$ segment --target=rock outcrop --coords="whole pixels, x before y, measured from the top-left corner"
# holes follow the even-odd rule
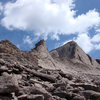
[[[76,42],[72,41],[69,42],[62,46],[54,50],[50,51],[51,56],[54,58],[60,58],[75,59],[77,61],[81,62],[79,63],[84,63],[84,64],[97,66],[98,65],[96,61],[91,57],[88,55],[78,46]]]
[[[34,49],[32,49],[33,53],[35,53],[37,55],[38,59],[38,66],[40,66],[46,68],[47,68],[48,65],[48,69],[56,69],[56,65],[53,59],[49,53],[45,42],[44,40],[41,40],[36,44]]]
[[[20,50],[8,40],[5,40],[0,42],[0,100],[100,100],[100,65],[93,58],[86,54],[85,53],[74,41],[68,43],[63,46],[53,50],[49,53],[44,40],[42,40],[36,44],[36,47],[30,51],[22,51]]]

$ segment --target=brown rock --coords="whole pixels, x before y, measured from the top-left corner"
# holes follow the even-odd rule
[[[14,92],[16,92],[17,94],[18,90],[18,85],[17,81],[14,76],[12,76],[5,74],[7,75],[0,76],[0,94],[8,94]]]
[[[93,90],[98,92],[99,90],[100,92],[100,88],[97,86],[92,84],[80,83],[75,83],[77,84],[72,84],[73,87],[81,87],[85,89],[86,90]]]
[[[19,95],[18,100],[27,100],[27,96],[29,95],[25,94],[20,96]]]
[[[87,100],[82,96],[77,96],[73,97],[73,99],[71,100]]]
[[[7,72],[8,70],[7,66],[1,66],[0,68],[0,72]]]
[[[12,98],[10,97],[4,96],[0,96],[0,100],[12,100]]]
[[[30,95],[26,97],[28,98],[26,99],[31,100],[44,100],[44,96],[42,95]]]
[[[90,99],[91,100],[100,100],[100,93],[98,92],[96,92],[91,90],[88,90],[80,92],[80,94],[84,95],[86,99],[86,100]]]

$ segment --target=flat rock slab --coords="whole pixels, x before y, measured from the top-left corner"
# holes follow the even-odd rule
[[[96,92],[91,90],[88,90],[80,92],[83,96],[84,94],[84,96],[86,99],[86,100],[90,99],[91,100],[100,100],[100,93],[98,92]]]
[[[44,96],[42,95],[30,95],[26,98],[29,100],[44,100]]]

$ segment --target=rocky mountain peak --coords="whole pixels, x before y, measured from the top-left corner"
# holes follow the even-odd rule
[[[94,59],[88,55],[73,41],[69,42],[66,44],[56,49],[51,51],[50,53],[48,52],[46,44],[44,40],[41,40],[37,43],[35,48],[31,51],[21,51],[14,45],[9,41],[5,40],[0,42],[0,100],[100,100],[100,65],[96,67],[95,64],[96,64]],[[93,67],[89,65],[87,65],[92,63]],[[81,62],[77,62],[77,60],[79,61]],[[100,59],[96,60],[99,61],[99,60]],[[74,63],[73,61],[74,58]]]
[[[76,57],[76,55],[75,55],[77,50],[80,49],[81,49],[77,44],[76,42],[72,41],[69,42],[60,47],[56,49],[51,51],[50,54],[55,57],[59,57],[70,58],[71,59]]]
[[[35,46],[36,46],[36,48],[41,45],[46,46],[46,44],[44,40],[40,40]]]
[[[5,53],[10,52],[11,53],[21,51],[14,45],[13,44],[13,43],[8,40],[2,40],[0,43],[0,52]]]
[[[35,46],[35,50],[43,52],[41,51],[46,52],[48,51],[46,44],[44,40],[40,40]],[[34,49],[33,48],[33,50],[34,50]]]
[[[79,46],[75,41],[71,41],[58,48],[54,50],[50,51],[51,56],[54,58],[61,58],[70,59],[74,59],[76,63],[77,61],[83,63],[90,65],[98,65],[96,61],[90,56],[85,53]]]

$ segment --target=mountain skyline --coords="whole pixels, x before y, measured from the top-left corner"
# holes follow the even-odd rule
[[[0,40],[4,40],[6,39],[11,41],[18,47],[22,50],[29,50],[33,48],[36,42],[42,39],[45,39],[48,47],[49,51],[58,47],[64,44],[69,41],[73,40],[78,43],[78,44],[83,50],[94,58],[100,58],[99,51],[100,53],[100,6],[99,8],[100,1],[98,0],[49,0],[27,0],[0,0]]]

